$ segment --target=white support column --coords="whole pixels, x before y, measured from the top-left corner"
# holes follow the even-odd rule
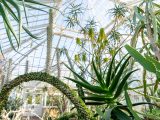
[[[47,99],[48,93],[46,91],[44,94],[44,106],[47,106]]]
[[[35,90],[32,94],[32,105],[34,106],[36,104],[35,97]]]

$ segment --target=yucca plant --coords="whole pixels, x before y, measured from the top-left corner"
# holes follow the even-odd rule
[[[26,7],[33,9],[40,10],[46,12],[46,11],[35,6],[36,5],[47,6],[45,7],[53,8],[49,6],[41,3],[34,0],[0,0],[0,16],[3,20],[4,25],[6,30],[6,33],[8,37],[11,47],[16,51],[15,46],[13,41],[15,38],[17,46],[19,47],[20,43],[21,33],[22,29],[30,36],[33,38],[38,39],[38,37],[34,36],[22,23],[22,12],[21,14],[22,9],[20,8],[23,8],[25,15],[27,23],[28,23],[26,12]],[[11,22],[10,17],[16,22],[18,23],[18,33],[15,32],[17,31],[15,31]]]
[[[93,84],[89,83],[89,82],[73,70],[66,65],[69,70],[78,78],[78,80],[76,79],[65,77],[68,79],[72,81],[86,89],[86,95],[83,99],[87,100],[86,104],[94,105],[95,104],[101,105],[102,104],[111,103],[116,102],[117,98],[120,96],[123,91],[125,85],[128,79],[132,73],[136,71],[136,70],[131,71],[127,71],[128,61],[129,63],[130,56],[126,55],[121,59],[119,63],[116,64],[115,58],[118,51],[117,51],[110,62],[109,67],[105,67],[104,71],[103,69],[102,71],[102,67],[93,60],[91,64],[91,65],[93,69],[95,78],[94,76],[90,77],[97,83]]]

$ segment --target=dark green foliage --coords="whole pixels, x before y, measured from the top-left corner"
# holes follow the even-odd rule
[[[114,120],[132,120],[131,117],[127,116],[129,115],[127,114],[123,111],[119,109],[115,108],[117,109],[115,109],[112,111],[112,115]]]
[[[87,100],[86,103],[87,105],[89,101],[89,104],[93,103],[93,105],[98,104],[106,104],[106,103],[110,104],[115,102],[116,100],[121,94],[123,92],[124,86],[126,83],[131,74],[136,70],[132,71],[125,72],[127,69],[128,64],[130,57],[126,57],[128,56],[126,54],[119,63],[115,64],[115,57],[118,51],[115,54],[109,64],[109,68],[107,65],[103,71],[101,65],[100,68],[98,62],[92,61],[92,66],[94,73],[94,77],[93,77],[96,83],[94,84],[89,83],[86,79],[81,76],[66,65],[78,79],[68,78],[66,78],[78,84],[87,90],[86,95],[86,96],[82,99]],[[105,70],[107,71],[104,71]]]

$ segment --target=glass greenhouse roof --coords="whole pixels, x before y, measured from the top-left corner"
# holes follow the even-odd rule
[[[128,9],[128,11],[132,11],[134,5],[138,4],[142,0],[100,0],[102,1],[96,0],[46,0],[44,3],[55,7],[55,3],[57,2],[57,9],[58,9],[55,13],[54,20],[53,33],[52,58],[52,62],[53,72],[57,72],[56,67],[56,48],[66,48],[69,52],[69,56],[74,59],[74,55],[79,52],[80,48],[79,49],[77,45],[75,40],[77,37],[84,38],[83,34],[79,31],[82,29],[78,26],[71,28],[67,26],[66,17],[69,12],[71,5],[80,5],[82,12],[78,17],[79,21],[80,21],[82,26],[86,26],[87,22],[92,20],[95,21],[97,30],[100,28],[105,28],[106,32],[110,31],[114,24],[114,20],[111,15],[107,13],[108,10],[114,7],[115,3],[122,3],[126,5]],[[14,51],[11,47],[5,31],[2,19],[0,17],[0,38],[2,50],[6,61],[12,58],[12,78],[25,73],[26,60],[30,66],[28,68],[29,72],[42,71],[45,69],[47,42],[46,43],[47,35],[46,30],[47,30],[49,15],[48,13],[28,8],[27,10],[28,26],[23,12],[23,24],[28,27],[31,32],[35,35],[41,37],[38,41],[30,37],[23,31],[21,34],[22,38],[21,39],[21,43],[20,48],[16,48],[18,52]],[[124,26],[120,26],[121,30],[124,34],[121,38],[125,38],[125,34],[128,34],[127,29],[124,29]],[[66,56],[62,54],[60,62],[67,62]],[[46,11],[49,11],[48,7],[36,6]],[[17,29],[17,24],[11,20],[15,30]],[[63,76],[66,72],[66,68],[63,66],[62,72]],[[16,46],[16,42],[12,43]],[[45,0],[40,0],[43,2]],[[160,0],[157,0],[158,3]]]

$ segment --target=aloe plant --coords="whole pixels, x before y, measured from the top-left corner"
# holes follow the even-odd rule
[[[109,67],[107,67],[103,70],[99,67],[95,61],[92,61],[91,65],[92,65],[95,77],[90,77],[96,81],[96,85],[95,83],[94,85],[90,83],[85,79],[77,73],[72,69],[66,65],[66,66],[78,79],[78,80],[73,78],[65,77],[68,79],[78,84],[87,90],[87,94],[83,99],[90,102],[86,102],[86,104],[102,104],[111,103],[115,102],[118,97],[120,96],[123,91],[124,87],[127,82],[128,78],[130,77],[132,73],[136,71],[136,70],[126,72],[124,71],[127,71],[128,61],[129,63],[130,56],[126,55],[122,58],[118,64],[115,64],[115,58],[118,51],[117,51],[110,62]]]
[[[107,66],[103,69],[102,70],[103,67],[98,63],[93,60],[92,61],[91,65],[93,69],[94,73],[94,75],[90,77],[97,83],[93,84],[92,84],[80,75],[74,71],[75,70],[71,68],[66,65],[66,66],[73,74],[77,79],[65,77],[68,79],[83,87],[84,88],[85,96],[82,98],[85,100],[85,104],[88,105],[102,105],[106,104],[108,106],[104,109],[97,110],[98,110],[97,114],[95,114],[95,118],[98,114],[102,119],[109,120],[110,120],[110,118],[114,119],[123,120],[131,120],[130,116],[134,116],[134,118],[139,118],[136,120],[140,119],[136,113],[132,110],[132,104],[130,100],[129,102],[129,96],[125,97],[127,98],[128,105],[124,107],[118,100],[118,99],[123,92],[127,85],[127,81],[129,78],[136,70],[129,71],[128,68],[130,57],[127,53],[117,64],[116,61],[116,56],[119,51],[118,49],[110,61],[108,66]]]

